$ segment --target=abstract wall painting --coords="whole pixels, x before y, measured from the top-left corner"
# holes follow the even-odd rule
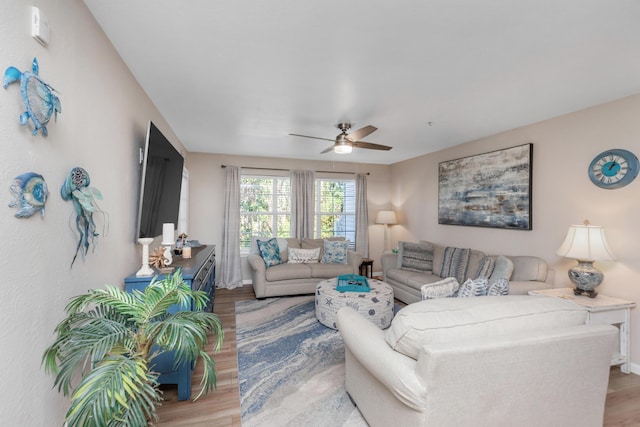
[[[509,148],[439,163],[439,190],[438,223],[441,224],[525,230],[532,230],[531,212],[532,208],[532,168],[533,144],[529,143]]]

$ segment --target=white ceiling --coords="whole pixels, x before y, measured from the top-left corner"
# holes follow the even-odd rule
[[[389,164],[640,92],[640,0],[293,0],[84,0],[129,68],[189,151],[290,158]],[[341,121],[354,121],[354,129],[371,124],[379,129],[363,140],[395,147],[389,152],[359,149],[348,155],[318,154],[332,142],[289,136],[291,132],[333,139],[339,132],[334,126]]]

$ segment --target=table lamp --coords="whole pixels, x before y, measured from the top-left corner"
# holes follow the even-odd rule
[[[390,225],[394,225],[398,223],[396,215],[394,211],[378,211],[375,221],[376,224],[385,224],[384,245],[384,251],[387,252],[389,251],[389,231]]]
[[[585,220],[583,225],[571,225],[564,241],[560,248],[556,252],[557,255],[569,258],[576,258],[579,264],[568,270],[568,275],[571,281],[575,286],[574,295],[581,295],[585,292],[591,298],[595,298],[597,294],[594,289],[601,284],[604,274],[592,265],[596,261],[601,261],[616,260],[607,243],[603,227],[590,225],[589,221]]]

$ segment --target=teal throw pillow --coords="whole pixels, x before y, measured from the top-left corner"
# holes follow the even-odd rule
[[[321,263],[347,264],[347,254],[349,242],[348,240],[338,241],[324,240],[324,254],[322,258]]]
[[[261,255],[265,263],[265,266],[268,267],[275,265],[281,264],[282,260],[280,254],[278,243],[276,238],[273,238],[266,241],[257,240],[258,247]]]

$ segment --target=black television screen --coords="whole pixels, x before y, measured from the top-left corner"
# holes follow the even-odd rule
[[[135,239],[149,237],[153,238],[162,234],[163,223],[172,223],[177,226],[178,220],[184,158],[150,120],[147,131],[145,147],[138,214],[138,232]]]

